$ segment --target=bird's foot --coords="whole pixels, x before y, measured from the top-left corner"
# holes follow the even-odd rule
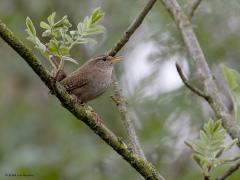
[[[88,106],[89,111],[90,110],[94,117],[95,123],[96,121],[95,127],[100,126],[101,126],[102,121],[98,114],[91,108],[93,107]]]
[[[101,126],[102,122],[101,118],[100,118],[96,112],[93,112],[93,114],[95,118],[94,118],[96,121],[96,126],[95,124],[96,127]]]
[[[66,76],[65,72],[61,69],[56,69],[58,70],[53,70],[52,75],[52,77],[55,82],[59,82],[65,78]]]
[[[71,96],[74,103],[75,104],[80,105],[84,105],[84,104],[76,95],[72,94]]]

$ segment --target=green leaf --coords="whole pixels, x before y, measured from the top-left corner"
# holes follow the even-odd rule
[[[58,41],[54,40],[50,40],[50,42],[48,44],[48,49],[51,53],[51,54],[55,55],[59,55],[58,46],[59,42],[58,44]]]
[[[229,88],[231,92],[233,102],[234,106],[235,117],[238,121],[239,124],[240,122],[240,89],[240,74],[236,71],[222,64],[221,63],[221,68],[227,82]]]
[[[29,35],[32,36],[36,36],[36,31],[34,26],[30,18],[28,16],[26,19],[26,23],[27,29],[26,29]]]
[[[78,62],[74,59],[66,56],[62,56],[62,58],[64,61],[68,61],[72,62],[76,64],[78,64]]]
[[[194,154],[192,157],[193,161],[194,159],[196,163],[202,168],[203,164],[203,160],[201,156]]]
[[[105,28],[103,26],[96,24],[103,18],[104,14],[104,13],[101,12],[101,8],[99,7],[98,6],[92,13],[90,17],[85,17],[83,22],[78,23],[77,27],[79,35],[84,36],[92,35],[101,33],[105,31]]]
[[[237,78],[239,75],[240,74],[236,71],[228,67],[223,64],[221,64],[221,68],[223,72],[226,79],[228,85],[231,90],[235,90],[234,89],[239,87],[238,81]]]
[[[66,48],[66,46],[62,44],[59,48],[58,50],[60,55],[65,56],[69,56],[69,50],[67,46]]]
[[[77,31],[70,31],[70,34],[72,37],[78,34]]]
[[[72,26],[68,19],[66,15],[64,17],[53,25],[53,28],[57,29],[58,28],[68,28]]]
[[[47,37],[51,36],[51,30],[47,29],[49,30],[47,30],[42,33],[42,37]]]
[[[92,24],[95,24],[99,21],[104,17],[104,13],[101,12],[101,7],[97,7],[92,13],[91,17],[92,21]]]
[[[48,29],[47,30],[51,28],[46,22],[42,21],[40,23],[40,27],[44,29]]]
[[[73,43],[73,39],[71,38],[72,37],[67,34],[65,34],[65,39],[68,41],[66,42],[70,44]]]
[[[35,48],[39,49],[42,53],[45,53],[46,51],[46,46],[42,43],[41,42],[39,39],[40,38],[35,37]]]
[[[221,130],[221,120],[219,120],[215,122],[213,127],[212,130],[213,133],[219,130],[220,128]],[[212,122],[214,121],[212,120],[211,120]]]
[[[87,33],[86,31],[87,35],[99,34],[104,32],[105,30],[106,29],[102,26],[100,25],[96,25],[93,27],[88,29]]]
[[[87,32],[91,24],[90,23],[88,15],[86,18],[85,16],[83,23],[82,23],[83,25],[82,30],[83,28],[83,32]]]
[[[47,19],[50,25],[53,26],[54,24],[56,12],[53,12],[53,13],[49,15]]]
[[[82,35],[83,33],[83,23],[79,22],[77,26],[77,29],[79,34]],[[71,33],[72,32],[72,34],[77,33],[77,31],[71,31],[70,30],[70,35]]]
[[[185,145],[186,145],[193,150],[193,144],[189,141],[184,141]]]

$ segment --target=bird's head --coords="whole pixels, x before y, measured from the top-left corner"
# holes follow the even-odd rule
[[[114,57],[107,55],[101,55],[99,56],[98,56],[92,59],[91,62],[92,63],[96,66],[101,68],[112,67],[113,67],[113,65],[118,61],[122,59],[119,57]]]

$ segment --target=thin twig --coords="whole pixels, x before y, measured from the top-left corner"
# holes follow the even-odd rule
[[[121,119],[122,119],[127,130],[128,135],[133,151],[135,152],[144,159],[146,159],[143,151],[140,144],[132,121],[129,117],[126,104],[127,104],[125,98],[122,93],[121,86],[120,88],[119,84],[116,79],[116,74],[114,70],[113,75],[113,81],[114,97],[112,97],[112,98],[117,105],[119,111],[121,115]],[[127,30],[120,39],[110,51],[109,49],[108,55],[113,56],[115,56],[128,41],[133,34],[142,23],[144,19],[152,8],[156,0],[149,0],[149,1],[139,15],[132,23],[128,28]]]
[[[195,12],[198,7],[202,1],[203,0],[192,0],[194,1],[191,0],[187,8],[188,12],[188,17],[190,21],[194,15]]]
[[[146,179],[150,179],[154,180],[158,179],[162,180],[164,179],[154,166],[149,162],[140,157],[135,153],[129,150],[126,144],[119,140],[119,138],[105,126],[103,124],[99,125],[97,121],[99,117],[96,117],[96,113],[89,107],[77,105],[72,98],[60,84],[55,82],[48,72],[46,70],[39,62],[34,54],[20,41],[16,37],[6,26],[0,19],[0,35],[4,41],[8,43],[27,63],[33,70],[41,79],[45,84],[55,95],[66,109],[70,112],[76,117],[87,125],[96,134],[107,144],[110,146],[120,155]]]
[[[113,76],[113,81],[114,95],[112,98],[116,104],[121,115],[121,119],[122,119],[127,130],[130,142],[131,147],[135,153],[136,153],[141,157],[144,159],[146,159],[143,151],[140,145],[138,138],[136,134],[134,125],[130,118],[129,117],[127,109],[126,101],[122,93],[122,89],[121,89],[114,73]]]
[[[234,165],[229,168],[223,175],[215,179],[218,180],[225,180],[226,179],[239,169],[240,169],[240,161],[238,162]]]
[[[186,87],[187,87],[193,92],[201,97],[205,98],[203,99],[207,99],[209,98],[204,92],[193,85],[190,84],[183,72],[179,64],[177,63],[176,62],[176,67],[177,71]]]
[[[116,55],[118,51],[120,51],[122,47],[126,44],[131,36],[141,24],[146,16],[153,6],[156,1],[157,0],[149,0],[149,1],[138,17],[136,19],[128,28],[127,30],[122,37],[114,46],[108,53],[108,55],[113,56],[115,56]]]
[[[197,74],[199,78],[199,80],[203,81],[203,89],[204,93],[210,97],[208,101],[209,104],[212,108],[216,115],[217,119],[222,119],[223,126],[231,137],[234,139],[238,138],[238,145],[240,148],[240,129],[237,123],[234,118],[225,105],[222,100],[216,84],[210,70],[202,50],[195,34],[190,23],[188,17],[184,13],[181,7],[176,0],[161,0],[163,4],[170,13],[175,21],[180,31],[185,44],[190,55],[194,61],[197,70]]]

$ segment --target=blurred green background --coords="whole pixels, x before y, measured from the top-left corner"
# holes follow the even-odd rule
[[[68,179],[101,180],[142,179],[136,171],[98,137],[60,105],[57,99],[49,94],[48,90],[19,55],[15,52],[1,39],[0,44],[0,144],[0,179],[7,179],[5,173],[20,173],[33,174],[33,177],[26,177],[26,179]],[[212,114],[208,104],[193,94],[183,86],[176,72],[174,65],[175,60],[180,62],[191,80],[197,84],[198,82],[194,75],[195,70],[189,57],[176,27],[168,13],[159,1],[158,1],[142,25],[119,54],[124,57],[124,62],[117,64],[117,71],[123,90],[128,102],[130,116],[136,126],[139,138],[148,160],[155,164],[166,179],[201,179],[201,171],[191,159],[191,153],[182,141],[188,139],[193,140],[198,136],[199,130]],[[73,57],[82,63],[89,58],[105,52],[109,50],[139,13],[146,3],[142,0],[131,0],[127,1],[117,0],[113,1],[95,0],[82,1],[78,0],[40,0],[0,0],[0,19],[25,43],[33,49],[33,45],[26,40],[25,20],[28,15],[33,20],[39,37],[42,31],[39,27],[39,22],[55,11],[58,19],[67,14],[74,27],[80,21],[96,7],[101,6],[106,15],[102,23],[106,28],[106,32],[102,35],[95,36],[98,41],[98,45],[87,45],[75,47],[72,53]],[[213,0],[202,2],[193,19],[193,26],[208,61],[219,82],[223,81],[219,67],[219,63],[224,63],[240,72],[239,54],[240,44],[240,0]],[[100,115],[104,119],[104,123],[115,133],[126,140],[126,132],[115,105],[109,96],[113,93],[111,87],[104,95],[89,103]],[[221,174],[229,166],[224,166],[214,171],[214,177]],[[46,67],[50,67],[46,60],[35,50],[33,50]],[[229,180],[235,180],[240,179],[240,172],[236,172]],[[68,64],[66,72],[71,72],[77,66]],[[239,149],[235,148],[226,157],[239,153]],[[185,8],[188,0],[180,0],[181,5]],[[225,89],[223,83],[219,83],[220,89]]]

